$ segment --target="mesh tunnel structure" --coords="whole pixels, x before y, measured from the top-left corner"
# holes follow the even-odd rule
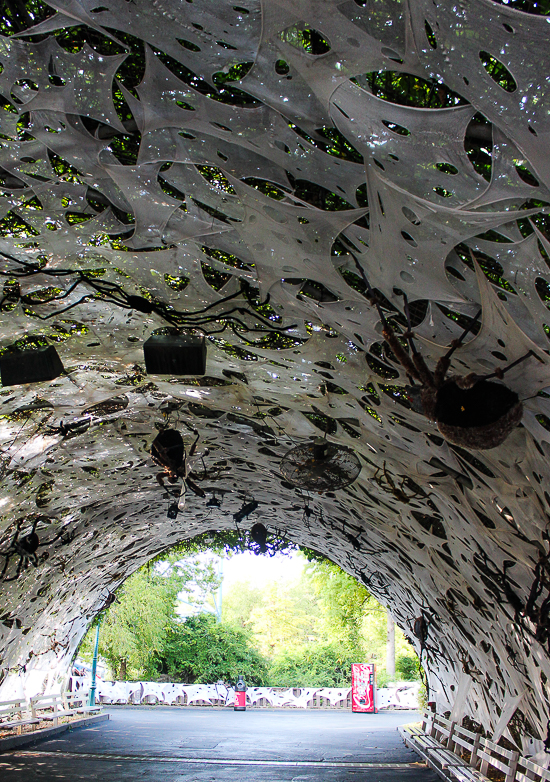
[[[550,279],[548,61],[549,20],[541,3],[446,0],[152,0],[73,0],[5,4],[0,41],[0,309],[0,359],[31,360],[54,345],[65,371],[46,381],[2,386],[0,393],[0,591],[0,698],[56,687],[89,623],[125,578],[159,551],[202,532],[235,528],[234,516],[247,503],[258,503],[241,526],[260,523],[332,558],[388,607],[421,656],[439,710],[459,704],[491,734],[505,735],[530,755],[542,751],[549,717],[550,639],[550,405]],[[449,376],[496,376],[521,402],[521,420],[495,448],[471,448],[452,441],[418,404],[418,387],[396,352],[412,352],[402,293],[407,295],[415,345],[432,373],[467,326],[471,329],[453,355]],[[283,455],[320,437],[354,452],[362,464],[358,479],[343,489],[307,494],[279,472]],[[200,436],[191,477],[207,497],[221,497],[220,508],[189,491],[184,509],[170,518],[171,497],[158,484],[150,445],[167,425],[181,432],[188,452],[198,430]],[[142,344],[152,336],[182,332],[207,337],[206,375],[195,377],[147,375]],[[388,346],[374,298],[395,335],[394,351]]]

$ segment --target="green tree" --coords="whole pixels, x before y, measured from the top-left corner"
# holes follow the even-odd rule
[[[166,599],[165,584],[152,583],[146,571],[140,570],[129,579],[121,590],[119,602],[113,605],[105,617],[100,634],[100,654],[107,661],[113,672],[115,678],[125,680],[129,674],[138,678],[150,676],[153,672],[155,655],[161,650],[172,607]]]
[[[420,679],[420,666],[418,657],[411,648],[410,654],[403,653],[396,657],[396,674],[401,679],[407,681]]]
[[[386,684],[389,678],[386,672],[387,612],[358,581],[333,563],[310,552],[305,552],[309,563],[299,582],[294,584],[272,582],[260,590],[245,582],[234,584],[224,596],[224,620],[240,628],[249,630],[255,646],[271,663],[269,679],[272,686],[333,686],[349,684],[351,662],[367,661],[376,663],[380,684]],[[395,633],[396,667],[396,679],[418,679],[418,661],[414,650],[397,627]]]
[[[251,615],[254,610],[263,604],[263,592],[258,588],[253,586],[247,581],[242,581],[233,583],[224,593],[222,614],[222,618],[224,622],[243,629],[251,627]]]
[[[212,615],[205,613],[189,617],[183,622],[173,622],[165,643],[161,663],[163,671],[172,681],[215,683],[219,681],[235,683],[239,675],[243,674],[247,683],[254,685],[266,684],[267,678],[267,664],[258,651],[254,649],[246,632],[233,626],[217,622]]]
[[[305,576],[310,582],[319,602],[322,633],[328,641],[344,646],[351,652],[362,654],[364,650],[364,640],[363,627],[366,614],[375,612],[382,614],[384,610],[363,586],[357,580],[346,573],[338,565],[326,560],[311,562]]]
[[[297,584],[272,582],[263,589],[263,601],[251,611],[250,624],[258,649],[267,657],[272,658],[283,651],[298,648],[319,639],[317,628],[319,611],[315,597],[308,584],[302,580]]]
[[[136,572],[117,593],[117,601],[106,613],[100,636],[100,652],[116,678],[156,678],[161,674],[175,681],[203,681],[234,680],[241,672],[253,684],[267,683],[280,686],[349,686],[351,661],[376,662],[380,684],[386,683],[386,610],[354,579],[328,560],[314,559],[297,583],[272,582],[260,590],[246,582],[235,583],[224,595],[223,623],[217,624],[212,617],[201,615],[182,621],[177,612],[178,596],[185,594],[188,603],[204,610],[218,584],[213,560],[189,554],[190,549],[216,548],[230,554],[244,545],[242,540],[209,537],[183,545]],[[396,631],[396,674],[401,679],[418,678],[418,662],[414,651],[401,632]],[[89,633],[82,647],[85,657],[91,657],[94,633]]]
[[[129,578],[117,592],[116,601],[107,611],[101,628],[99,654],[108,664],[114,677],[123,680],[127,678],[155,678],[159,671],[159,663],[172,626],[177,620],[178,595],[185,593],[191,604],[202,605],[210,592],[219,585],[212,561],[196,556],[182,558],[179,553],[171,553],[141,568]],[[93,646],[94,633],[90,630],[81,646],[80,653],[86,658],[90,658]]]
[[[339,647],[333,643],[314,643],[307,646],[284,651],[275,658],[269,670],[269,682],[271,686],[300,687],[346,687],[351,685],[351,663],[356,661],[355,656],[349,650]]]
[[[322,619],[320,631],[326,641],[336,645],[342,655],[345,649],[356,661],[374,662],[377,667],[379,685],[385,685],[389,679],[386,673],[387,610],[354,578],[330,561],[309,556],[310,564],[305,575],[311,582],[316,592]],[[395,627],[396,678],[407,680],[420,678],[417,655],[401,630]]]
[[[269,582],[261,590],[245,582],[235,583],[224,595],[223,619],[237,627],[247,629],[251,632],[255,645],[263,655],[270,658],[286,649],[297,647],[318,639],[317,620],[319,613],[316,597],[309,583],[303,579],[296,583]]]

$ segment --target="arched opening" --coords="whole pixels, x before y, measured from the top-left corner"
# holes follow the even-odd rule
[[[256,551],[252,537],[210,533],[162,555],[133,574],[117,592],[108,596],[108,605],[89,628],[73,662],[70,689],[87,693],[92,685],[93,656],[101,668],[96,692],[101,702],[156,703],[209,703],[212,699],[212,685],[218,685],[217,700],[232,704],[234,686],[240,674],[254,691],[252,705],[271,697],[300,698],[303,689],[312,702],[316,695],[342,708],[350,706],[351,663],[362,662],[376,665],[377,708],[415,706],[427,700],[417,655],[389,614],[362,585],[329,560],[310,550],[299,550],[287,540],[270,541],[271,555]]]

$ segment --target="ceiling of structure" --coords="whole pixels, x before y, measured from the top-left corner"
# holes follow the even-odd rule
[[[549,121],[547,100],[548,18],[536,2],[526,12],[491,1],[230,0],[61,0],[9,4],[0,39],[0,262],[2,355],[54,344],[67,372],[51,382],[6,387],[0,391],[1,435],[0,540],[3,604],[0,626],[4,688],[61,674],[90,620],[129,573],[169,544],[207,530],[262,524],[333,558],[387,604],[423,655],[434,696],[445,707],[460,698],[488,731],[536,739],[522,749],[540,750],[548,718],[550,553],[548,535],[550,337]],[[471,330],[453,356],[451,373],[487,375],[530,354],[503,377],[523,403],[523,419],[500,446],[485,451],[451,444],[413,402],[406,373],[386,343],[372,291],[397,335],[406,331],[403,292],[408,297],[416,343],[431,370],[468,325]],[[321,435],[356,452],[363,469],[348,488],[310,495],[284,480],[279,469],[284,453]],[[165,426],[180,430],[188,447],[201,434],[191,472],[205,499],[191,493],[176,519],[167,516],[173,498],[156,483],[150,444]],[[207,335],[207,375],[195,379],[146,375],[142,347],[149,335],[173,329]],[[21,559],[19,541],[34,530],[40,541],[35,557]],[[257,502],[248,517],[238,510]]]

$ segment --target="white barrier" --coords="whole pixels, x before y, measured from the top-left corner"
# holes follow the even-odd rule
[[[386,688],[379,688],[376,693],[377,707],[380,709],[410,709],[415,710],[419,708],[418,696],[420,687],[420,682],[412,682],[401,684]]]
[[[148,682],[108,682],[97,680],[96,696],[101,704],[154,704],[187,706],[194,705],[233,706],[235,695],[234,688],[221,684],[191,684]],[[247,705],[252,707],[301,708],[351,708],[351,688],[294,688],[248,687],[247,692]],[[418,709],[418,700],[419,682],[407,682],[387,688],[377,688],[376,701],[377,709]],[[73,692],[90,689],[90,678],[71,677],[69,681],[69,690]]]

